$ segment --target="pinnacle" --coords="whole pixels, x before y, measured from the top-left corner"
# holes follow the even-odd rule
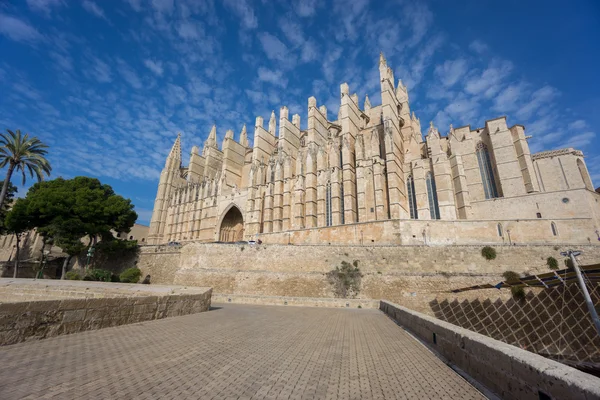
[[[380,64],[386,64],[386,60],[383,54],[383,52],[380,52],[380,56],[379,61]]]
[[[168,158],[172,158],[181,159],[181,135],[180,131],[177,135],[176,139],[169,154]]]

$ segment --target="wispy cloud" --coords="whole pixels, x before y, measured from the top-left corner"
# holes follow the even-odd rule
[[[164,71],[163,67],[163,63],[161,61],[157,61],[149,59],[145,59],[143,64],[155,74],[158,76],[162,76]]]
[[[250,3],[246,0],[224,0],[224,4],[231,10],[233,11],[240,20],[242,25],[246,29],[255,29],[258,25],[258,21],[253,9]]]
[[[106,17],[104,11],[94,2],[90,0],[84,0],[82,3],[82,7],[88,12],[100,18],[105,19],[106,19]]]
[[[27,5],[32,11],[40,13],[46,16],[50,16],[51,13],[54,8],[65,5],[64,0],[27,0]]]
[[[0,33],[13,40],[19,42],[35,42],[42,39],[42,35],[32,26],[26,22],[15,17],[0,13]]]

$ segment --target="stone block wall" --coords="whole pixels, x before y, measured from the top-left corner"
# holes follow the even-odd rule
[[[454,365],[501,398],[510,399],[538,399],[542,398],[567,399],[600,399],[600,379],[567,366],[482,335],[386,301],[381,301],[380,309],[399,324],[413,334],[450,363]]]
[[[547,272],[546,260],[550,255],[560,259],[559,253],[566,247],[542,246],[495,246],[498,255],[495,260],[487,261],[481,255],[481,246],[398,246],[258,245],[212,244],[194,243],[185,245],[180,249],[152,246],[143,247],[138,262],[143,274],[151,274],[153,283],[212,287],[215,293],[260,296],[313,297],[335,297],[326,275],[343,261],[352,262],[356,259],[363,275],[359,299],[387,299],[423,312],[431,310],[429,303],[442,293],[457,288],[485,283],[496,283],[503,280],[501,274],[508,269],[518,272]],[[584,263],[594,263],[600,261],[600,246],[579,246],[583,253],[580,260]]]
[[[74,282],[71,287],[65,286],[49,292],[45,290],[45,295],[49,295],[50,300],[29,300],[33,298],[41,298],[31,292],[20,298],[15,296],[4,287],[0,288],[0,345],[7,345],[29,340],[33,340],[96,329],[207,311],[210,307],[212,290],[208,288],[196,288],[188,293],[168,294],[171,292],[155,293],[115,293],[108,290],[107,297],[103,297],[102,290],[95,290],[97,297],[85,297],[84,290],[73,286],[86,286],[85,282]],[[38,290],[44,292],[44,287],[39,284]],[[35,287],[29,290],[35,292]],[[119,284],[106,284],[114,286]]]

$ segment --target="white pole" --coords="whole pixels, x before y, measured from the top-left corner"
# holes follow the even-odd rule
[[[584,296],[586,304],[598,334],[600,336],[600,318],[599,318],[584,281],[573,251],[569,250],[568,254],[572,262],[574,270],[575,270],[579,284]]]

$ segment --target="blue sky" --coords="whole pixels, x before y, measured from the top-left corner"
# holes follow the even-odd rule
[[[140,223],[149,223],[160,170],[178,131],[182,133],[185,163],[192,145],[202,145],[215,122],[220,141],[229,128],[238,136],[244,122],[251,129],[258,114],[268,119],[271,111],[287,104],[291,113],[299,113],[305,126],[307,99],[313,95],[328,107],[330,120],[336,118],[339,102],[339,84],[346,81],[362,100],[367,93],[373,104],[379,103],[377,58],[382,50],[397,77],[409,87],[412,108],[425,126],[432,119],[444,134],[451,125],[481,127],[486,120],[507,114],[509,125],[524,124],[533,151],[574,146],[584,151],[595,185],[600,184],[600,145],[596,142],[600,117],[600,3],[592,0],[564,2],[528,0],[402,1],[336,0],[332,1],[168,0],[11,0],[0,3],[0,129],[20,129],[37,136],[49,145],[54,177],[95,176],[135,203]]]

